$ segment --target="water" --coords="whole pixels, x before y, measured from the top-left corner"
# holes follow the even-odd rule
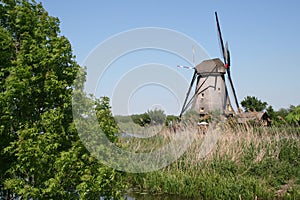
[[[127,200],[194,200],[191,198],[185,198],[178,195],[156,195],[145,193],[130,193],[125,195],[125,198],[127,198]]]

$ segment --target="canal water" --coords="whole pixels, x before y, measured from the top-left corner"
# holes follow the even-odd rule
[[[195,200],[197,199],[190,198],[186,198],[176,195],[156,195],[145,193],[129,193],[131,194],[126,194],[125,197],[128,200]]]

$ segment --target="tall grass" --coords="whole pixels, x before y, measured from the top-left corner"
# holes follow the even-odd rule
[[[235,126],[223,125],[217,141],[209,151],[205,151],[208,146],[205,146],[205,142],[211,133],[195,135],[194,141],[186,152],[177,161],[162,169],[154,172],[142,174],[128,174],[128,181],[132,188],[139,191],[145,191],[157,194],[175,194],[196,199],[202,198],[207,199],[270,199],[277,198],[300,199],[300,147],[299,132],[297,129],[285,131],[285,129],[254,127]],[[192,137],[191,132],[197,132],[197,127],[183,126],[177,134],[164,128],[156,137],[145,140],[131,140],[123,141],[126,146],[137,152],[142,151],[151,151],[169,142],[178,134],[186,134],[186,137]],[[199,152],[206,152],[206,156],[199,156]]]

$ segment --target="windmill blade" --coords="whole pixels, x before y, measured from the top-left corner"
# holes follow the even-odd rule
[[[191,90],[196,78],[197,74],[196,69],[195,69],[190,85],[187,93],[186,96],[185,100],[180,113],[179,118],[183,117],[182,116],[182,115],[186,109],[188,97],[189,97]]]
[[[231,63],[230,62],[230,54],[228,44],[228,42],[226,42],[225,47],[225,57],[228,67],[229,67]]]
[[[225,66],[227,69],[227,73],[231,88],[232,91],[234,96],[236,107],[237,105],[238,112],[239,110],[239,106],[236,93],[235,90],[231,76],[230,66],[231,66],[230,54],[228,46],[228,42],[226,42],[225,46],[226,56],[227,64],[225,64]]]
[[[228,49],[227,51],[227,55],[228,55],[227,59],[227,63],[230,68],[231,64],[230,53]]]
[[[223,57],[224,61],[224,64],[227,64],[227,61],[225,55],[225,50],[222,36],[221,31],[221,30],[218,18],[217,12],[215,12],[216,21],[218,33],[219,39],[220,44]]]
[[[223,56],[224,60],[224,65],[227,70],[228,77],[230,84],[234,97],[236,105],[239,111],[239,106],[236,93],[235,90],[231,76],[230,69],[231,62],[230,58],[230,54],[228,46],[228,42],[227,41],[224,49],[224,45],[222,37],[221,30],[218,18],[217,12],[215,12],[215,14],[217,26],[219,38],[220,43]]]
[[[230,69],[229,67],[227,70],[228,77],[230,84],[234,97],[235,101],[238,111],[240,110],[239,105],[237,98],[237,97],[233,83],[231,76]]]
[[[194,69],[196,67],[185,66],[181,65],[177,65],[178,68],[190,69]]]
[[[228,71],[228,67],[229,68],[231,64],[230,59],[230,54],[228,46],[228,42],[226,42],[225,47],[225,57],[224,55],[226,62],[224,65],[224,66]]]
[[[225,45],[225,49],[224,56],[227,63],[228,61],[228,42],[226,42]]]

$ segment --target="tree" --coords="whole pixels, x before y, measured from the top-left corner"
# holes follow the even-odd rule
[[[279,111],[275,111],[272,106],[268,106],[268,109],[267,107],[266,111],[271,120],[272,125],[277,126],[283,125],[287,123],[286,122],[284,119],[286,115],[282,116],[282,112],[280,112],[286,109],[280,109]]]
[[[166,118],[165,122],[165,126],[173,125],[179,121],[179,117],[174,115],[168,115]]]
[[[132,121],[137,124],[143,127],[144,127],[150,124],[151,120],[150,116],[146,113],[142,113],[144,114],[137,114],[131,115]]]
[[[42,6],[34,1],[20,0],[0,0],[0,51],[1,55],[0,72],[0,162],[0,194],[4,194],[4,199],[11,199],[15,196],[19,196],[25,199],[96,199],[101,195],[109,197],[117,197],[123,186],[120,180],[120,173],[101,164],[88,152],[81,142],[74,124],[72,112],[72,93],[76,87],[74,81],[79,73],[84,81],[84,73],[74,59],[71,46],[66,37],[60,35],[59,20],[48,15]],[[100,101],[98,112],[104,111],[108,117],[110,111],[108,107],[103,107]],[[109,124],[106,129],[109,134],[114,130],[113,124]],[[99,122],[104,121],[103,115],[99,115]]]
[[[5,124],[9,124],[11,121],[10,116],[6,114],[8,112],[7,107],[8,105],[2,95],[5,91],[5,81],[9,74],[9,68],[11,65],[11,60],[14,56],[14,49],[12,39],[9,33],[6,29],[1,26],[0,29],[0,54],[1,52],[0,61],[0,139],[0,195],[3,190],[3,184],[4,180],[7,176],[6,175],[6,171],[8,170],[13,159],[8,155],[5,154],[3,150],[13,139],[13,135],[8,133],[9,129],[9,126],[5,126]],[[0,9],[0,16],[2,13]]]
[[[286,116],[286,120],[291,124],[298,126],[300,125],[300,105],[296,106],[298,107],[290,107],[291,112]]]
[[[249,96],[245,97],[243,101],[241,103],[242,106],[246,112],[251,112],[255,111],[260,112],[264,110],[268,104],[266,103],[268,102],[263,102],[255,97],[253,96]]]
[[[96,109],[95,107],[97,117],[99,122],[100,127],[111,142],[116,142],[118,138],[116,135],[118,132],[118,127],[116,122],[111,112],[111,108],[109,104],[109,98],[107,97],[101,97],[100,100],[96,100]]]
[[[278,116],[282,118],[282,119],[286,117],[289,113],[290,112],[289,109],[284,108],[280,108],[276,113],[278,114]]]
[[[159,109],[153,109],[155,110],[151,110],[147,111],[147,113],[149,116],[151,120],[151,123],[154,124],[164,124],[166,119],[166,115],[163,110]]]

